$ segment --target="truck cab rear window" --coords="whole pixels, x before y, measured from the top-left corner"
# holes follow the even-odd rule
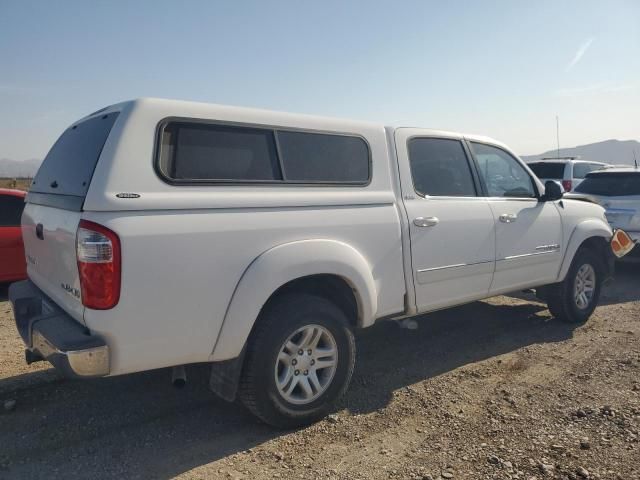
[[[369,180],[370,168],[368,144],[359,137],[307,132],[289,131],[261,128],[177,121],[166,123],[161,129],[157,165],[162,176],[171,183],[214,183],[219,182],[232,183],[255,182],[282,183],[326,183],[363,184]]]

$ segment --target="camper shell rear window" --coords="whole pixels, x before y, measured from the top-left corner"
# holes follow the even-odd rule
[[[95,168],[105,143],[118,116],[118,112],[108,113],[90,118],[67,129],[55,143],[43,161],[32,183],[30,193],[50,194],[84,198],[87,193]]]
[[[268,183],[363,185],[369,184],[371,173],[371,154],[367,143],[361,136],[298,130],[287,130],[276,128],[232,125],[180,119],[162,122],[159,129],[156,162],[156,172],[169,184]]]

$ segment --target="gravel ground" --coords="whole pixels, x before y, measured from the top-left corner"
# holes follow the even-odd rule
[[[277,432],[259,423],[240,406],[219,400],[207,391],[207,368],[203,365],[188,367],[189,383],[180,391],[170,385],[170,371],[162,370],[120,377],[79,382],[65,381],[44,363],[26,366],[5,290],[0,290],[0,478],[214,478],[457,479],[640,479],[640,265],[620,268],[616,280],[605,289],[600,306],[587,325],[576,327],[553,321],[545,307],[528,294],[496,298],[421,317],[418,330],[403,330],[393,323],[382,323],[359,334],[357,366],[352,385],[338,412],[316,425],[297,431]]]

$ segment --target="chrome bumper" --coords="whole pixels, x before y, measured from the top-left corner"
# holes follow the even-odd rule
[[[45,359],[66,376],[72,378],[104,377],[110,373],[110,362],[109,347],[102,338],[92,334],[87,328],[77,322],[56,305],[30,281],[26,280],[12,284],[9,290],[9,298],[13,307],[16,325],[29,353],[27,356],[28,362]],[[43,300],[47,307],[43,309]]]
[[[109,364],[109,350],[107,345],[78,350],[63,351],[54,346],[50,341],[46,339],[40,331],[34,330],[32,337],[32,344],[31,351],[36,353],[56,366],[51,360],[57,357],[62,357],[61,359],[73,373],[74,376],[83,377],[96,377],[108,375],[110,371]]]

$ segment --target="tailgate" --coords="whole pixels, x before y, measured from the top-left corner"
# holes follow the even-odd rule
[[[27,263],[27,272],[30,279],[60,307],[79,322],[83,322],[84,305],[82,305],[78,270],[76,258],[76,232],[80,220],[81,212],[62,209],[27,202],[22,219],[22,232]]]
[[[73,318],[83,323],[84,307],[82,303],[76,252],[76,234],[82,211],[83,203],[103,148],[118,116],[118,112],[99,114],[82,120],[65,130],[46,156],[35,177],[26,199],[27,204],[22,217],[22,231],[27,263],[27,273],[32,282]]]

